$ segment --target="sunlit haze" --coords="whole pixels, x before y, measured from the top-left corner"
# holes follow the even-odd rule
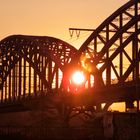
[[[83,84],[85,80],[85,77],[83,73],[79,71],[75,71],[77,72],[73,73],[72,78],[72,82],[78,85]]]
[[[82,28],[88,28],[92,29],[95,28],[118,8],[128,1],[129,0],[100,0],[96,1],[92,0],[0,0],[0,15],[1,19],[0,34],[0,39],[2,39],[7,36],[10,35],[15,34],[36,35],[47,36],[51,36],[59,38],[68,42],[76,47],[79,47],[88,36],[90,34],[88,33],[81,34],[81,35],[79,39],[76,38],[70,39],[69,33],[68,29],[71,27]]]

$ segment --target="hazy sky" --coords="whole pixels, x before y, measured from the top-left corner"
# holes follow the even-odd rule
[[[37,35],[50,36],[56,37],[67,41],[73,43],[73,40],[69,40],[69,34],[68,29],[69,27],[86,28],[96,28],[97,26],[117,9],[129,0],[0,0],[0,39],[2,39],[7,36],[9,35],[16,34]]]

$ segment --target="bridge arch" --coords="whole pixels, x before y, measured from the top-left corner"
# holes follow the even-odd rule
[[[124,80],[128,79],[130,75],[130,70],[127,69],[131,66],[131,62],[138,61],[140,60],[138,59],[139,53],[140,45],[139,41],[140,37],[138,33],[139,31],[138,32],[140,25],[140,1],[136,0],[131,0],[116,11],[101,24],[88,38],[82,45],[79,50],[79,59],[83,54],[87,56],[88,59],[90,59],[90,66],[95,68],[97,72],[91,71],[90,73],[94,75],[95,79],[95,83],[96,83],[96,79],[100,79],[97,84],[99,86],[103,86],[102,81],[104,81],[104,85],[108,85],[112,84],[112,79],[117,79],[115,82],[117,83]],[[133,68],[131,70],[131,76],[132,80],[139,78],[140,73],[139,72],[140,66],[139,61],[135,67],[133,64]],[[127,45],[123,45],[129,40],[132,40]],[[113,54],[116,54],[116,50],[118,53],[118,55],[113,55],[116,56],[112,59]],[[125,73],[129,71],[129,75]],[[122,48],[122,46],[125,46],[125,49]],[[136,32],[136,33],[137,34],[133,35],[132,34]]]
[[[51,37],[39,36],[33,36],[17,35],[13,35],[1,40],[0,45],[0,80],[1,100],[3,100],[9,98],[14,98],[27,95],[36,94],[40,91],[55,89],[59,88],[61,84],[61,81],[65,65],[66,64],[70,62],[72,58],[75,54],[77,50],[74,47],[67,43],[59,39]]]

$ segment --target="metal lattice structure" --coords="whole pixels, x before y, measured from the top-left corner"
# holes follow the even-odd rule
[[[82,54],[87,56],[86,57],[91,60],[90,61],[89,66],[91,65],[92,69],[90,72],[94,75],[95,79],[97,79],[99,79],[99,75],[101,80],[100,81],[99,80],[97,85],[100,86],[102,85],[104,80],[104,85],[109,85],[113,83],[113,78],[115,83],[122,83],[128,80],[135,80],[139,78],[140,72],[140,34],[139,36],[140,30],[140,1],[138,0],[131,0],[115,12],[100,25],[89,37],[83,44],[79,50],[80,58]],[[96,78],[96,74],[98,77]]]
[[[62,90],[67,89],[69,82],[70,71],[80,67],[87,75],[88,79],[86,82],[86,88],[88,88],[84,91],[92,94],[86,94],[87,100],[86,106],[88,103],[88,99],[91,101],[89,106],[93,109],[93,105],[97,104],[106,103],[106,109],[111,104],[107,101],[107,98],[102,99],[103,93],[109,91],[109,85],[111,88],[114,84],[114,88],[113,92],[121,85],[125,83],[130,80],[134,83],[139,84],[140,66],[140,0],[131,0],[115,12],[108,18],[95,30],[93,32],[78,50],[72,46],[62,40],[51,37],[26,36],[20,35],[16,35],[10,36],[0,41],[0,99],[2,103],[6,100],[12,100],[32,95],[36,95],[42,92],[51,93],[53,89],[58,90],[62,87]],[[73,106],[86,105],[81,102],[73,105],[70,101],[74,95],[70,95],[68,101]],[[127,96],[119,100],[120,94],[117,99],[111,98],[112,102],[116,101],[126,101]],[[96,99],[91,100],[99,93],[98,103],[93,104]],[[118,92],[122,90],[128,92],[129,89],[126,90],[127,85],[125,88],[119,88]],[[98,91],[99,86],[106,90]],[[132,103],[136,98],[135,96],[132,100],[130,99]],[[113,95],[113,93],[111,93],[113,96],[117,96],[117,94]],[[135,87],[132,85],[131,90]]]
[[[30,95],[35,95],[39,92],[42,91],[51,91],[51,89],[56,89],[60,88],[63,74],[64,66],[71,61],[71,59],[75,54],[77,50],[73,47],[67,43],[61,40],[51,37],[44,37],[30,36],[16,35],[15,35],[7,37],[0,42],[0,81],[0,95],[1,101],[6,100],[10,100],[16,98],[18,98]]]

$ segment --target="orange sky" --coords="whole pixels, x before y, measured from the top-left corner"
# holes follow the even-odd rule
[[[69,42],[70,43],[76,46],[80,46],[82,43],[87,37],[88,36],[83,37],[83,39],[79,40],[79,43],[76,39],[74,40],[70,39],[68,28],[70,27],[85,28],[95,28],[113,12],[117,9],[122,5],[128,1],[129,0],[0,0],[0,15],[1,19],[0,26],[0,39],[2,39],[7,36],[13,34],[39,35],[51,36],[59,38]],[[82,34],[81,37],[82,38]]]

